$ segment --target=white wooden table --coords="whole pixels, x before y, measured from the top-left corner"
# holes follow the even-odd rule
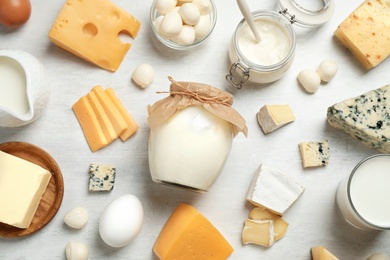
[[[335,103],[390,83],[390,58],[371,71],[365,71],[359,63],[332,34],[339,24],[362,0],[336,1],[335,13],[329,22],[314,30],[299,30],[295,60],[287,75],[277,82],[263,86],[248,85],[239,91],[232,89],[224,79],[229,67],[228,49],[233,32],[242,17],[235,1],[216,0],[218,11],[217,25],[209,41],[197,49],[186,52],[172,51],[155,43],[149,23],[149,11],[151,0],[113,1],[142,21],[142,28],[117,72],[111,73],[96,67],[54,46],[46,36],[64,1],[46,1],[32,0],[32,16],[26,25],[16,30],[9,30],[0,26],[0,49],[13,48],[25,50],[40,60],[46,69],[48,81],[51,86],[50,102],[43,116],[32,124],[15,129],[0,128],[0,142],[19,141],[32,143],[48,151],[59,164],[64,178],[65,192],[61,208],[51,222],[37,233],[24,238],[14,239],[0,238],[0,259],[65,259],[65,247],[68,241],[78,241],[86,243],[90,249],[90,259],[156,259],[152,251],[153,244],[167,219],[179,203],[191,204],[204,214],[221,232],[236,250],[229,259],[310,259],[310,247],[322,244],[341,259],[366,259],[371,253],[382,252],[390,253],[390,232],[362,232],[348,225],[341,217],[335,204],[335,192],[341,179],[345,177],[360,160],[377,152],[362,145],[343,132],[332,128],[326,122],[326,108]],[[221,175],[208,193],[200,194],[154,183],[150,177],[148,162],[148,139],[149,131],[146,106],[166,96],[155,91],[167,91],[169,86],[168,75],[180,81],[194,81],[206,83],[233,93],[235,98],[233,107],[241,113],[246,120],[249,130],[248,139],[240,133],[234,141],[232,151]],[[243,223],[252,207],[245,199],[248,188],[256,168],[262,161],[298,179],[306,189],[303,195],[283,217],[290,223],[286,236],[269,249],[253,245],[241,245],[241,234]],[[136,135],[124,143],[118,140],[109,146],[95,153],[91,153],[71,108],[74,102],[97,84],[107,87],[113,87],[140,126]],[[113,249],[103,243],[98,233],[98,220],[103,209],[112,199],[129,192],[139,197],[143,204],[145,212],[144,224],[140,233],[130,245],[120,249]],[[296,117],[296,121],[266,136],[262,132],[255,118],[256,113],[263,104],[284,104],[290,104]],[[330,83],[321,86],[315,94],[306,94],[298,84],[296,77],[300,70],[307,68],[316,69],[321,61],[329,58],[335,60],[339,66],[338,74]],[[331,147],[331,161],[328,166],[309,170],[302,168],[298,145],[301,141],[312,141],[328,139]],[[112,163],[118,168],[116,184],[112,192],[102,194],[88,193],[88,171],[89,163]],[[64,213],[78,205],[89,209],[90,218],[86,227],[79,231],[70,230],[63,222]],[[149,63],[155,68],[156,76],[154,83],[147,89],[139,89],[129,80],[133,71],[140,63]],[[248,0],[251,10],[272,10],[276,8],[276,1],[262,1]]]

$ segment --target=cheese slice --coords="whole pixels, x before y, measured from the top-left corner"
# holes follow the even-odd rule
[[[253,204],[260,207],[264,207],[278,215],[283,215],[288,208],[299,198],[304,191],[304,188],[294,179],[280,172],[262,164],[261,164],[256,171],[247,195],[247,200]]]
[[[98,86],[93,87],[92,91],[95,93],[98,99],[111,122],[115,130],[116,135],[119,136],[126,130],[127,126],[126,122],[122,115],[115,105],[104,90],[100,85],[96,85]]]
[[[390,0],[366,0],[357,8],[340,24],[335,32],[335,35],[352,53],[363,65],[366,69],[370,69],[376,66],[390,55]]]
[[[264,208],[257,207],[252,209],[250,213],[249,218],[253,220],[271,220],[273,221],[274,233],[274,240],[276,241],[282,238],[285,234],[287,230],[289,224],[282,218],[279,216]]]
[[[67,0],[55,20],[49,33],[49,37],[52,42],[58,46],[100,67],[110,71],[116,71],[120,65],[127,52],[131,46],[130,44],[121,42],[118,36],[121,33],[125,33],[134,38],[137,36],[141,23],[135,18],[127,12],[117,6],[109,0]]]
[[[104,109],[100,103],[95,93],[90,91],[87,95],[88,100],[92,107],[98,121],[106,138],[108,144],[109,143],[110,143],[116,139],[117,137],[115,130]]]
[[[79,122],[87,141],[90,148],[93,153],[109,144],[102,129],[100,125],[96,115],[93,109],[86,96],[82,96],[72,107],[72,108]]]
[[[299,147],[301,156],[302,164],[304,168],[313,167],[325,166],[329,164],[330,156],[329,142],[326,140],[322,140],[324,141],[319,141],[303,142],[299,144]]]
[[[138,125],[120,100],[116,95],[113,89],[108,87],[105,91],[120,113],[124,119],[127,125],[127,129],[119,136],[123,142],[126,140],[135,133],[138,129]]]
[[[260,126],[265,134],[269,133],[285,125],[294,121],[295,117],[289,105],[266,105],[261,108],[257,114],[257,120]]]
[[[243,244],[250,244],[250,243],[268,247],[272,246],[274,243],[274,221],[272,220],[258,220],[246,219],[244,227],[242,233],[242,240]]]
[[[217,229],[203,215],[190,205],[184,204],[180,204],[173,212],[162,229],[154,245],[153,250],[156,255],[159,259],[227,259],[234,250]]]
[[[40,166],[25,160],[1,151],[0,152],[0,222],[13,226],[24,229],[29,227],[35,214],[43,195],[47,188],[51,177],[51,173]]]
[[[339,259],[322,246],[315,246],[311,248],[311,250],[312,260],[339,260]]]

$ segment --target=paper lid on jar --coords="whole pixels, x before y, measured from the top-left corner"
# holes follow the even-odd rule
[[[306,1],[305,5],[299,0],[279,0],[279,8],[281,9],[280,13],[289,19],[291,23],[295,23],[303,27],[316,27],[322,25],[330,19],[334,12],[335,5],[334,0],[326,0]]]

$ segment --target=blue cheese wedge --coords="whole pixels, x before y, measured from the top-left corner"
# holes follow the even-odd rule
[[[302,162],[304,168],[312,167],[316,167],[328,165],[330,159],[330,155],[329,142],[326,140],[322,141],[308,142],[303,142],[299,144],[299,146]]]
[[[113,189],[115,181],[116,173],[116,168],[111,165],[95,164],[90,164],[89,169],[89,191],[110,191]]]
[[[336,128],[344,130],[347,133],[367,146],[378,150],[383,153],[390,153],[390,102],[390,84],[368,92],[357,97],[351,98],[336,104],[328,108],[327,113],[327,119],[330,125]]]
[[[304,188],[294,179],[286,175],[263,164],[261,164],[257,170],[247,194],[247,200],[257,206],[265,208],[278,215],[283,215],[288,208],[299,198],[304,191]]]

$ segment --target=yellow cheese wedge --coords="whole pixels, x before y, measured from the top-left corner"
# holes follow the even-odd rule
[[[0,222],[20,228],[28,228],[30,225],[38,207],[42,197],[49,183],[51,176],[50,172],[40,166],[1,151],[0,152]]]
[[[311,248],[311,250],[312,260],[339,260],[339,259],[322,246],[315,246]]]
[[[250,243],[268,247],[272,246],[274,243],[274,224],[273,220],[258,220],[246,219],[244,227],[242,233],[242,240],[243,244],[248,244]]]
[[[116,71],[120,65],[127,52],[131,46],[130,44],[121,42],[118,36],[121,33],[125,33],[134,38],[136,37],[141,25],[140,22],[127,12],[117,6],[109,0],[67,0],[55,20],[49,33],[49,37],[52,42],[58,46],[100,67],[110,71]]]
[[[249,218],[255,220],[273,220],[274,226],[274,240],[276,241],[282,238],[285,234],[287,230],[289,224],[281,217],[264,208],[257,207],[252,209],[250,213]]]
[[[128,139],[131,136],[138,130],[138,126],[133,118],[120,100],[116,95],[113,89],[108,87],[105,91],[109,97],[121,114],[125,121],[127,125],[127,129],[120,135],[121,140],[124,141]]]
[[[122,115],[115,105],[101,86],[97,85],[97,86],[93,87],[92,91],[95,93],[98,99],[111,122],[115,130],[116,135],[119,136],[126,130],[127,126],[126,122]]]
[[[230,245],[217,229],[199,212],[191,206],[186,204],[180,204],[174,211],[166,223],[159,235],[154,245],[153,250],[157,257],[162,260],[173,259],[227,259],[229,255],[233,252],[233,248]]]
[[[85,136],[89,146],[93,153],[94,152],[104,147],[108,144],[102,129],[99,123],[91,105],[88,100],[87,97],[83,96],[72,106],[72,108],[80,124]]]
[[[340,24],[335,32],[335,35],[352,53],[364,66],[366,69],[370,69],[376,66],[390,55],[390,0],[366,0],[357,8]]]
[[[87,94],[87,98],[92,107],[98,121],[102,129],[107,141],[107,143],[110,143],[116,139],[117,137],[115,130],[112,124],[94,92],[90,92]]]

